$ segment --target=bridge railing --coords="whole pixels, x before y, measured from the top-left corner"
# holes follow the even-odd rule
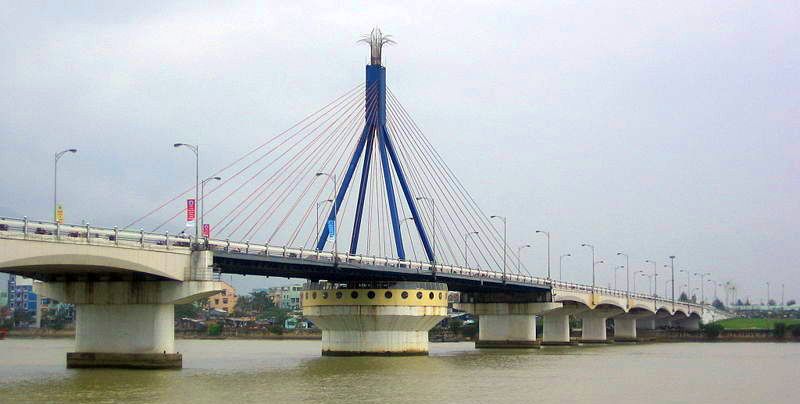
[[[335,256],[338,262],[401,268],[418,272],[455,274],[469,277],[536,285],[564,290],[572,290],[587,293],[593,292],[618,297],[628,297],[672,304],[672,300],[639,293],[634,293],[608,288],[578,284],[521,274],[503,274],[502,272],[451,265],[398,259],[394,258],[350,254],[346,252],[319,251],[301,248],[216,239],[205,239],[201,241],[210,249],[235,253],[270,256],[332,262]],[[94,227],[89,225],[60,224],[53,222],[0,217],[0,237],[7,235],[29,239],[36,239],[155,249],[182,249],[189,250],[194,241],[192,236],[185,234],[172,235],[168,232],[159,233],[111,228]],[[682,305],[700,307],[698,303],[676,302]]]

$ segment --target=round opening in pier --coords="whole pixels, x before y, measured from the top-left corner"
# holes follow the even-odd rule
[[[327,299],[329,295],[328,292],[323,292],[322,295],[323,299]]]
[[[416,296],[418,299],[422,299],[423,298],[423,294],[422,292],[418,292],[417,291]]]
[[[335,295],[337,299],[341,299],[342,297],[342,292],[338,291],[335,294]]]
[[[386,299],[391,299],[393,295],[391,291],[386,291],[384,295]]]
[[[356,291],[352,291],[351,294],[351,298],[353,299],[357,299],[358,297],[358,292]]]
[[[403,291],[401,294],[401,298],[403,299],[407,299],[408,297],[408,293],[407,291]]]
[[[434,294],[435,293],[431,292],[429,294],[429,299],[432,300],[434,299]]]
[[[374,291],[370,291],[367,293],[367,297],[370,299],[374,299],[375,295],[375,292]]]

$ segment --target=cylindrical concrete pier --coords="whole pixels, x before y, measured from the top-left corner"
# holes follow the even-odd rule
[[[421,282],[353,282],[346,284],[313,283],[308,285],[303,294],[303,313],[322,330],[322,354],[334,356],[399,355],[426,355],[428,351],[428,331],[447,316],[447,288],[445,284]]]
[[[636,329],[636,318],[624,315],[613,318],[614,326],[614,337],[615,341],[636,341],[637,336]]]

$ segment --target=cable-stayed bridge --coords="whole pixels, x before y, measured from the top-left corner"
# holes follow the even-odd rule
[[[303,295],[304,313],[323,330],[323,354],[427,354],[427,331],[447,315],[447,290],[463,292],[457,307],[480,316],[480,347],[536,346],[536,315],[544,317],[543,343],[570,344],[569,316],[583,319],[583,342],[606,342],[606,319],[614,319],[615,339],[635,339],[637,325],[653,328],[658,324],[697,328],[700,320],[725,316],[710,307],[589,285],[572,284],[531,275],[505,240],[505,218],[484,213],[388,86],[380,52],[391,40],[376,29],[365,40],[372,50],[364,84],[354,87],[294,125],[209,174],[201,175],[202,157],[214,154],[195,145],[174,144],[194,152],[196,183],[121,228],[105,228],[16,219],[0,219],[0,270],[36,278],[44,295],[76,305],[78,313],[76,352],[68,355],[68,366],[180,366],[180,355],[174,353],[172,305],[208,296],[220,289],[213,273],[223,273],[304,278],[311,281]],[[195,225],[186,235],[186,220]]]

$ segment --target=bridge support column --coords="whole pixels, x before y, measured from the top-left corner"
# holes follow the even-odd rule
[[[447,288],[445,284],[419,282],[353,282],[341,287],[335,287],[331,284],[311,284],[303,293],[303,313],[322,330],[322,354],[333,356],[361,356],[428,355],[428,331],[447,316]]]
[[[582,330],[581,343],[603,343],[607,342],[606,323],[607,319],[623,312],[623,310],[615,308],[611,309],[595,309],[579,313],[577,316],[582,322]]]
[[[67,368],[108,367],[154,369],[182,367],[182,355],[175,350],[174,337],[174,304],[188,303],[212,295],[222,289],[221,282],[203,281],[143,281],[115,281],[111,282],[51,282],[37,284],[37,293],[64,302],[76,304],[76,350],[67,354]]]
[[[691,331],[696,331],[700,329],[700,318],[696,316],[690,316],[688,317],[684,317],[683,319],[677,320],[677,326],[686,330]]]
[[[636,329],[639,330],[654,330],[655,328],[655,316],[649,316],[649,317],[637,319],[636,325]]]
[[[637,332],[636,327],[637,321],[636,317],[623,314],[614,318],[613,320],[614,324],[614,340],[621,342],[632,342],[637,340]]]
[[[479,337],[475,344],[476,348],[528,348],[538,346],[536,339],[536,315],[544,313],[561,307],[561,303],[546,303],[459,303],[453,307],[478,316],[479,320]]]
[[[547,312],[543,316],[542,345],[546,346],[575,345],[578,343],[572,343],[570,337],[570,316],[588,309],[588,308],[565,304],[564,307]]]

